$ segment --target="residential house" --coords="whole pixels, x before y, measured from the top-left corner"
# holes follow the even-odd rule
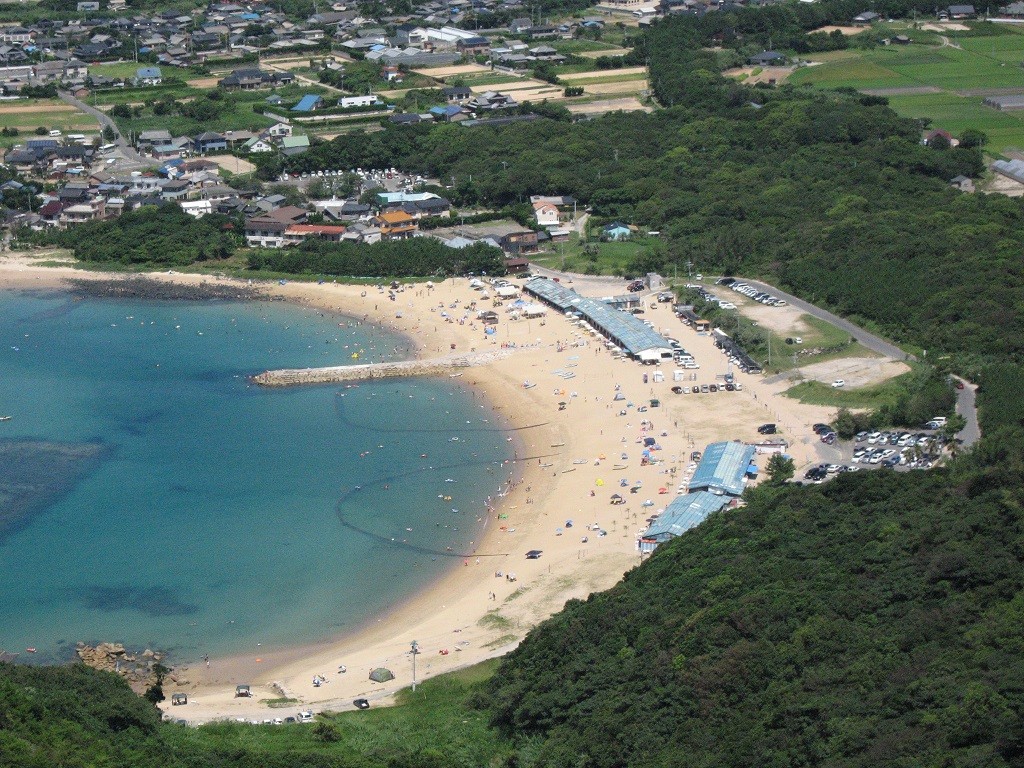
[[[144,148],[159,145],[169,144],[172,138],[169,131],[161,129],[150,130],[142,131],[137,138],[136,145],[140,150]]]
[[[314,111],[323,106],[324,100],[322,96],[315,94],[307,94],[302,97],[297,104],[292,107],[290,111],[301,112],[309,112]]]
[[[532,230],[518,230],[501,235],[499,239],[499,246],[506,253],[514,256],[537,253],[539,249],[538,242],[538,233]]]
[[[0,28],[0,42],[11,44],[24,45],[32,43],[34,32],[24,27],[18,26],[6,27]]]
[[[172,180],[167,182],[162,186],[160,195],[163,200],[176,201],[185,199],[190,191],[191,185],[188,181],[182,179],[178,180]]]
[[[751,65],[764,67],[767,66],[780,66],[786,63],[785,56],[780,53],[773,51],[764,51],[751,57],[747,60]]]
[[[601,234],[603,239],[613,241],[617,241],[631,238],[632,232],[628,226],[620,222],[616,221],[604,226]]]
[[[236,69],[218,82],[218,86],[230,90],[252,90],[273,87],[290,83],[295,79],[293,74],[284,72],[274,73],[265,72],[257,68]]]
[[[491,111],[518,107],[518,103],[510,96],[492,91],[488,91],[478,95],[467,102],[466,107],[474,112],[487,111]]]
[[[950,148],[959,146],[959,140],[953,137],[947,130],[938,129],[925,132],[921,142],[927,146],[934,146],[944,144]]]
[[[210,199],[205,200],[183,201],[179,203],[183,211],[196,218],[200,218],[205,215],[212,213],[214,207]]]
[[[268,140],[258,136],[256,136],[243,144],[243,146],[248,152],[255,153],[262,153],[275,151],[276,147]]]
[[[531,18],[522,17],[513,20],[509,26],[509,31],[514,35],[519,35],[528,31],[533,25]]]
[[[543,201],[538,201],[533,203],[534,214],[538,225],[545,227],[558,226],[560,222],[558,207],[551,202]]]
[[[366,107],[382,105],[382,103],[377,95],[373,94],[368,95],[348,96],[339,98],[337,105],[343,108]]]
[[[180,158],[183,153],[181,149],[173,144],[167,144],[155,145],[151,147],[150,152],[153,158],[160,161],[175,159]]]
[[[879,14],[873,11],[866,11],[859,14],[852,19],[853,23],[859,25],[871,24],[880,19]]]
[[[159,67],[153,66],[139,67],[135,72],[134,83],[137,86],[153,86],[162,84],[162,73]]]
[[[268,248],[280,248],[284,246],[285,240],[284,234],[289,225],[287,222],[277,220],[268,216],[259,216],[247,219],[246,218],[244,232],[247,246],[253,248],[257,247]]]
[[[335,242],[340,242],[346,230],[346,226],[336,225],[312,224],[292,224],[287,227],[283,236],[284,246],[297,245],[309,238],[315,237]]]
[[[194,138],[195,146],[195,151],[200,154],[217,151],[225,151],[227,147],[226,137],[218,133],[208,131],[199,135]]]
[[[471,55],[484,54],[488,52],[490,48],[490,43],[487,38],[480,36],[474,36],[458,40],[456,44],[456,49],[465,55]]]
[[[88,66],[83,62],[75,58],[66,61],[52,61],[42,62],[34,66],[33,78],[36,83],[48,83],[58,81],[82,80],[88,76]]]
[[[414,217],[403,211],[394,211],[380,214],[376,218],[376,222],[380,229],[381,238],[386,240],[405,239],[413,237],[418,228]]]
[[[302,136],[286,136],[281,139],[281,145],[282,153],[286,156],[292,156],[302,154],[308,150],[310,145],[310,141],[309,136],[304,135]]]
[[[961,20],[973,18],[977,15],[974,5],[951,5],[939,12],[938,16],[941,20],[944,15],[947,20]]]
[[[526,32],[531,39],[547,39],[559,37],[561,33],[559,32],[558,28],[552,25],[540,25],[530,27]]]
[[[463,110],[463,108],[455,104],[450,104],[443,106],[437,106],[430,108],[429,113],[434,119],[440,122],[455,122],[470,117]]]
[[[253,247],[282,248],[286,241],[285,234],[286,230],[293,225],[303,223],[307,217],[307,213],[304,209],[293,206],[284,206],[273,211],[246,219],[244,231],[247,245]]]
[[[472,90],[467,86],[452,86],[443,88],[441,92],[445,99],[450,103],[461,104],[468,101],[472,98]]]
[[[283,122],[279,122],[267,129],[266,132],[267,136],[272,139],[279,139],[285,137],[293,136],[293,130],[291,125]]]

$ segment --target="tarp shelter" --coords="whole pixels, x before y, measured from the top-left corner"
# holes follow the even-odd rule
[[[523,305],[522,312],[523,316],[529,318],[546,316],[547,312],[547,309],[541,305],[534,303]]]
[[[375,682],[382,683],[395,679],[394,674],[389,669],[381,667],[382,668],[376,668],[370,672],[369,679]]]
[[[496,295],[502,298],[511,298],[517,296],[519,293],[519,289],[514,286],[500,286],[495,291]]]
[[[183,693],[173,693],[171,699],[172,705],[183,705],[187,704],[188,700],[187,694]]]

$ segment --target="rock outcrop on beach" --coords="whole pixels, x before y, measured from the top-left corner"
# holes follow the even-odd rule
[[[147,649],[137,654],[129,652],[122,644],[103,642],[93,646],[81,642],[76,645],[76,653],[85,665],[98,670],[113,672],[125,678],[133,689],[140,693],[157,682],[157,666],[165,658],[162,653]]]
[[[198,284],[190,284],[137,277],[98,280],[87,279],[79,280],[70,280],[71,292],[77,297],[105,297],[109,298],[184,301],[225,300],[250,300],[265,299],[265,296],[252,286],[229,282],[205,282]]]

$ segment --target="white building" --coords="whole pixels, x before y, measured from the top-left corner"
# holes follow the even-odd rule
[[[338,102],[338,106],[344,108],[355,107],[374,106],[382,103],[374,93],[368,95],[341,97]]]

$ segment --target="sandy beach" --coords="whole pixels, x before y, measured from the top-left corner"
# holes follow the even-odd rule
[[[509,469],[516,484],[488,517],[486,532],[473,555],[419,595],[347,635],[300,648],[267,649],[257,644],[232,658],[173,659],[174,671],[165,686],[167,716],[197,724],[227,718],[262,720],[296,715],[299,710],[349,710],[355,697],[366,697],[376,706],[412,683],[411,642],[418,641],[417,680],[510,651],[531,628],[571,600],[610,587],[641,560],[635,543],[649,515],[666,507],[692,472],[689,455],[714,440],[756,440],[758,424],[776,422],[798,467],[818,461],[819,443],[808,427],[833,415],[832,409],[805,406],[778,395],[788,384],[769,385],[756,377],[734,372],[744,391],[697,396],[672,394],[673,379],[671,366],[664,367],[665,381],[653,382],[654,368],[614,358],[594,339],[553,311],[543,320],[508,320],[501,307],[496,333],[488,337],[472,317],[460,323],[471,300],[490,309],[464,278],[409,286],[393,301],[374,287],[296,282],[260,284],[265,294],[381,323],[409,336],[422,359],[462,351],[514,346],[514,353],[489,365],[465,369],[453,381],[480,399],[480,405],[508,423],[518,460]],[[699,362],[695,383],[713,383],[728,370],[728,362],[709,337],[690,330],[662,303],[644,315],[660,330],[680,340]],[[112,274],[32,265],[30,257],[17,255],[0,258],[0,288],[58,288],[67,278],[112,279]],[[645,436],[654,436],[661,447],[655,463],[641,467],[639,444]],[[184,283],[218,282],[216,277],[161,273],[149,277]],[[369,680],[369,671],[382,666],[392,670],[396,679],[380,685]],[[237,684],[252,685],[252,698],[235,698]],[[188,693],[188,705],[171,707],[170,695]],[[612,507],[609,496],[622,489],[627,504]],[[619,487],[622,478],[642,486],[638,494]],[[526,551],[542,550],[540,559],[526,559]],[[627,399],[613,402],[617,386]]]

